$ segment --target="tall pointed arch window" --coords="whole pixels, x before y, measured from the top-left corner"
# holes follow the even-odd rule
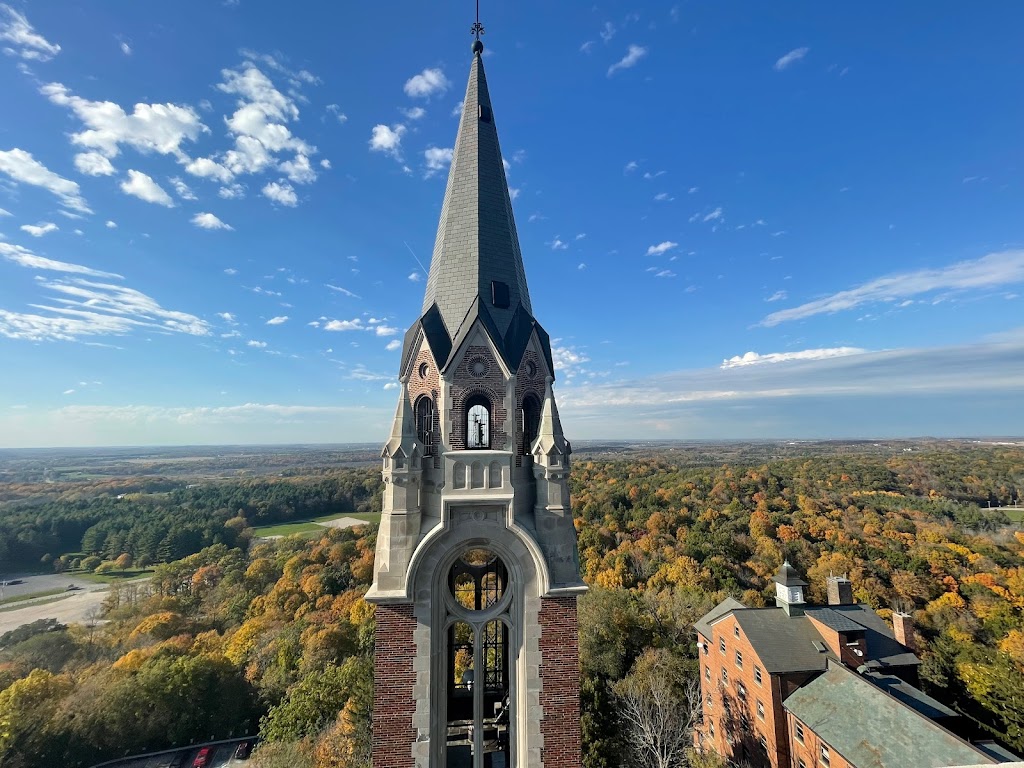
[[[512,677],[510,663],[510,608],[513,596],[506,566],[494,552],[486,549],[469,549],[456,561],[448,573],[447,609],[448,619],[446,658],[447,670],[445,768],[489,768],[496,765],[512,766],[510,747],[514,730]]]
[[[415,416],[416,422],[417,438],[423,449],[423,456],[434,456],[434,403],[431,397],[424,395],[417,400]]]
[[[536,439],[538,434],[540,418],[540,403],[534,395],[529,394],[523,399],[521,415],[522,422],[523,444],[522,448],[523,454],[529,454],[531,446]]]
[[[471,449],[489,449],[491,442],[491,402],[485,395],[477,394],[470,398],[466,404],[466,448]]]

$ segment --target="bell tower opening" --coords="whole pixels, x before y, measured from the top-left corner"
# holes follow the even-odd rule
[[[523,400],[522,409],[522,424],[523,440],[522,451],[524,455],[528,455],[532,444],[537,438],[540,419],[540,403],[532,394],[528,394]]]
[[[509,634],[512,623],[511,608],[513,597],[507,568],[500,558],[489,549],[470,549],[459,557],[448,573],[448,592],[445,596],[448,622],[446,658],[448,663],[446,709],[445,768],[494,768],[510,766],[510,742],[512,702],[509,669]]]
[[[424,395],[417,400],[416,409],[416,420],[417,438],[422,447],[423,456],[432,456],[434,452],[434,403],[431,397]]]
[[[491,407],[490,400],[484,395],[476,394],[467,401],[466,426],[467,430],[466,445],[467,449],[488,449],[490,445],[490,411]]]

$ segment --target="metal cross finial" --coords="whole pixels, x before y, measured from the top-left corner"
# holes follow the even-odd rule
[[[476,1],[476,19],[471,29],[471,33],[475,35],[476,40],[479,41],[481,35],[485,33],[484,26],[480,23],[479,4],[479,0]]]

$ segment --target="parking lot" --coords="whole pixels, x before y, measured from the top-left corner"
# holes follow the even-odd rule
[[[202,747],[202,745],[180,750],[168,751],[146,756],[135,757],[101,764],[103,768],[191,768]],[[210,757],[204,768],[227,768],[231,766],[247,766],[249,760],[236,760],[233,756],[238,745],[243,741],[252,741],[251,739],[233,740],[209,745],[210,749]]]

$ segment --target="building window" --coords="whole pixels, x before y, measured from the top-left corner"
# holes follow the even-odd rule
[[[709,735],[713,738],[715,737],[715,733],[714,724],[713,720],[709,720]]]
[[[713,707],[713,699],[710,693],[706,695],[705,704],[706,708],[710,711]]]
[[[428,395],[417,399],[415,419],[416,417],[417,438],[422,447],[424,456],[432,456],[434,452],[434,402]]]
[[[540,415],[540,405],[536,398],[532,395],[527,395],[523,401],[521,413],[523,441],[523,454],[526,455],[530,454],[531,446],[536,439],[538,434]]]
[[[724,667],[721,671],[721,679],[723,685],[728,685],[729,681],[728,672]]]
[[[711,682],[711,678],[712,676],[710,667],[705,667],[705,678],[707,682]]]
[[[740,630],[738,624],[737,624],[735,625],[734,626],[734,637],[739,638],[740,636]]]
[[[804,743],[804,730],[801,722],[797,722],[795,725],[795,737],[798,742],[802,744]]]
[[[820,760],[821,764],[825,766],[830,766],[830,752],[828,747],[822,744],[820,755],[821,755]]]
[[[766,738],[764,735],[760,735],[759,740],[759,744],[762,749],[766,754],[768,750],[768,746]]]
[[[762,684],[762,672],[760,667],[755,665],[754,670],[754,679],[757,684],[760,685]]]
[[[805,761],[801,758],[799,759],[798,760],[798,768],[807,768]]]
[[[466,419],[467,434],[466,439],[466,447],[470,449],[486,449],[490,447],[490,402],[484,395],[475,395],[467,402]]]
[[[735,662],[737,667],[741,669],[743,668],[743,657],[741,651],[735,651]]]
[[[747,692],[745,687],[742,682],[737,682],[737,695],[741,700],[745,700]]]
[[[726,653],[726,644],[724,638],[720,638],[719,646],[721,654],[725,655]]]
[[[759,719],[764,720],[765,718],[765,712],[763,703],[759,700],[757,700],[756,705],[756,709],[757,715]]]

